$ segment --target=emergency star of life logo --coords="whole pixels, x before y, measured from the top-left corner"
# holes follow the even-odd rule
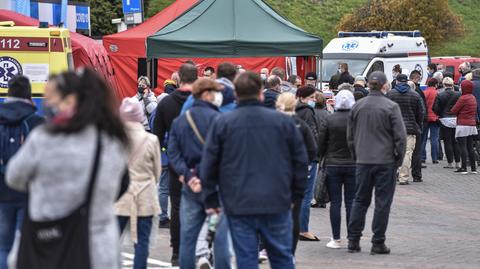
[[[358,41],[349,41],[347,42],[342,45],[342,49],[345,51],[350,51],[355,49],[358,48],[359,44]]]
[[[0,87],[3,88],[8,88],[8,81],[13,77],[17,75],[21,75],[22,73],[22,68],[20,63],[15,59],[11,57],[7,56],[3,56],[1,57],[0,58]]]
[[[419,64],[418,63],[415,67],[415,70],[419,72],[420,72],[421,76],[421,79],[423,79],[423,69],[421,65]]]

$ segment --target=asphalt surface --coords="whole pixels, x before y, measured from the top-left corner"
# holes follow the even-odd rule
[[[371,224],[374,201],[367,215],[366,229],[361,242],[362,252],[353,254],[347,253],[346,246],[346,226],[342,224],[342,237],[345,248],[339,249],[329,249],[325,247],[331,235],[328,209],[312,208],[310,228],[321,240],[320,242],[299,242],[296,260],[296,267],[301,269],[316,268],[366,269],[385,268],[420,268],[424,269],[443,268],[447,269],[458,268],[480,268],[480,175],[455,175],[452,170],[441,168],[447,163],[441,160],[440,164],[432,164],[427,162],[427,168],[423,170],[424,182],[403,186],[397,185],[394,201],[391,212],[386,244],[392,249],[392,253],[388,255],[370,255]],[[169,246],[169,229],[158,229],[158,233],[150,254],[149,268],[170,268],[168,263],[171,255],[171,250]],[[123,251],[127,253],[134,253],[129,240],[124,240]],[[131,268],[131,256],[125,253],[124,262],[125,268]],[[263,264],[261,268],[270,268],[268,264]]]

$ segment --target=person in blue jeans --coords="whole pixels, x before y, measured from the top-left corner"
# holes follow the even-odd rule
[[[427,120],[424,124],[422,135],[422,161],[425,162],[427,158],[426,153],[426,144],[430,134],[431,153],[432,163],[437,165],[438,161],[438,155],[440,142],[439,139],[440,131],[439,118],[437,114],[433,111],[433,106],[436,98],[438,94],[437,87],[439,82],[434,78],[430,78],[427,83],[428,86],[424,93],[426,101],[427,115]]]
[[[115,213],[118,217],[120,232],[122,232],[129,221],[130,223],[130,235],[134,245],[135,252],[133,269],[146,269],[149,252],[150,235],[153,223],[153,216],[160,214],[160,209],[156,184],[159,179],[161,172],[161,161],[160,144],[157,136],[145,131],[143,124],[145,117],[144,111],[139,101],[134,98],[127,98],[122,101],[120,108],[120,114],[125,123],[126,130],[131,144],[128,162],[128,170],[130,178],[130,183],[128,189],[120,198],[115,205]]]
[[[170,164],[180,176],[180,180],[183,184],[180,205],[180,237],[179,264],[182,269],[196,269],[196,246],[199,234],[207,216],[202,197],[202,184],[198,175],[200,171],[199,166],[202,156],[202,152],[210,126],[220,114],[219,110],[223,97],[222,93],[223,87],[218,83],[208,78],[200,78],[192,85],[192,94],[195,99],[191,108],[174,120],[169,136],[168,155]],[[218,228],[215,240],[214,258],[215,268],[230,268],[230,257],[228,245],[228,230],[224,224]]]
[[[168,166],[164,166],[163,168],[162,166],[162,171],[159,182],[158,191],[159,197],[158,197],[160,205],[161,211],[160,215],[159,216],[159,228],[169,228],[170,224],[170,220],[168,214],[168,209],[169,187]],[[164,155],[162,153],[162,161]]]
[[[0,269],[7,269],[7,257],[13,245],[16,233],[21,228],[26,205],[26,195],[9,188],[5,183],[5,171],[9,158],[20,148],[21,145],[6,147],[2,146],[0,154],[2,161],[0,165]],[[0,135],[9,141],[0,141],[2,145],[10,144],[11,137],[3,134],[7,132],[6,127],[11,128],[21,128],[23,136],[28,136],[31,130],[43,122],[43,118],[35,114],[37,110],[31,100],[31,87],[29,79],[23,76],[17,76],[10,79],[8,83],[8,96],[4,103],[0,104]],[[19,137],[13,139],[21,139]]]
[[[291,211],[292,205],[302,200],[305,192],[308,173],[308,157],[302,136],[293,119],[288,116],[263,106],[262,81],[258,74],[248,71],[239,75],[235,81],[235,90],[239,103],[235,110],[221,115],[213,122],[207,137],[200,167],[200,176],[204,195],[205,207],[208,214],[223,212],[227,217],[234,247],[238,269],[258,269],[258,254],[259,238],[265,245],[272,268],[294,269],[292,246],[292,220]],[[220,208],[220,196],[224,207]]]
[[[320,153],[321,157],[324,161],[326,169],[328,193],[330,198],[330,220],[332,232],[332,239],[325,245],[329,248],[341,249],[341,214],[342,200],[345,202],[346,214],[346,223],[348,224],[350,217],[350,213],[355,193],[355,161],[348,147],[347,138],[347,125],[349,113],[355,102],[353,94],[347,90],[342,90],[336,95],[335,109],[335,113],[328,116],[321,124],[319,129]],[[342,199],[342,193],[345,198]]]

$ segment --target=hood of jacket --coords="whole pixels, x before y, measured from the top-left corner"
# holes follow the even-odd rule
[[[472,89],[466,88],[464,89],[462,89],[462,95],[473,94],[473,87]]]
[[[410,91],[411,88],[410,87],[407,83],[398,83],[395,85],[395,89],[400,93],[404,94]]]
[[[301,111],[306,109],[307,110],[311,110],[314,114],[314,108],[311,107],[307,104],[300,102],[299,101],[295,110],[297,112]]]
[[[225,78],[220,78],[215,81],[217,82],[224,86],[224,90],[222,91],[223,97],[223,99],[222,106],[230,104],[235,102],[234,87],[234,85],[229,79]]]
[[[170,95],[174,101],[178,103],[181,107],[183,105],[191,93],[190,91],[181,91],[177,89],[178,90],[173,91]]]
[[[15,123],[19,122],[36,112],[37,108],[30,104],[23,101],[16,101],[8,102],[8,101],[0,105],[0,124],[4,124]]]

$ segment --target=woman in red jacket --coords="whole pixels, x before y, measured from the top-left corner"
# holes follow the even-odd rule
[[[477,110],[477,102],[475,97],[472,93],[474,87],[471,81],[466,80],[461,83],[462,96],[458,100],[454,107],[451,110],[452,113],[457,115],[457,124],[455,136],[459,143],[461,151],[461,155],[462,167],[454,172],[464,174],[468,174],[467,169],[467,152],[470,161],[472,174],[477,174],[476,168],[476,164],[473,146],[473,139],[478,133],[476,128]]]

